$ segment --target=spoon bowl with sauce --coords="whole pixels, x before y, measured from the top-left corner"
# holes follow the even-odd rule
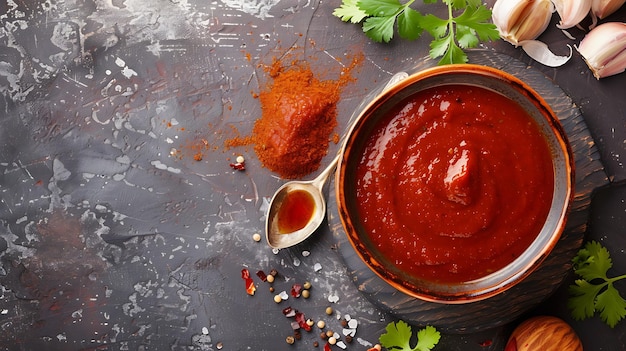
[[[291,181],[284,184],[277,190],[269,205],[266,223],[266,238],[270,247],[277,249],[287,248],[303,241],[316,231],[324,219],[326,211],[326,203],[323,191],[324,186],[330,175],[334,171],[339,159],[338,154],[324,171],[311,181]]]

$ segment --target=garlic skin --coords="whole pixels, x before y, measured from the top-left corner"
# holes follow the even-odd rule
[[[550,22],[551,17],[554,10],[554,6],[550,0],[497,0],[492,9],[492,20],[504,40],[509,42],[517,47],[522,41],[535,39],[544,32]]]
[[[626,0],[592,0],[591,8],[593,15],[600,19],[602,19],[608,16],[618,10],[626,1]]]
[[[577,49],[597,79],[606,77],[620,73],[626,70],[626,23],[616,22],[608,22],[600,25],[591,30],[583,39]]]
[[[588,15],[591,10],[592,0],[552,0],[561,20],[557,27],[561,29],[566,29],[571,28],[577,25]]]

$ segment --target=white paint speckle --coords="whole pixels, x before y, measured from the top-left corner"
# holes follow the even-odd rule
[[[118,57],[117,57],[115,61],[115,64],[119,67],[125,67],[126,65],[125,61],[122,59]]]

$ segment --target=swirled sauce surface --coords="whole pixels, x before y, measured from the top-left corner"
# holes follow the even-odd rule
[[[428,280],[449,283],[473,280],[502,268],[521,254],[537,236],[548,214],[553,194],[553,165],[547,141],[535,122],[518,104],[495,92],[482,88],[464,85],[448,85],[418,92],[399,104],[379,122],[366,144],[357,169],[357,200],[359,213],[371,240],[384,257],[403,271],[413,276]]]

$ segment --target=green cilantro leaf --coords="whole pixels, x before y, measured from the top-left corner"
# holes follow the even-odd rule
[[[394,34],[394,26],[397,19],[398,27],[398,32],[401,37],[411,40],[416,39],[421,35],[422,31],[421,27],[419,23],[422,16],[419,12],[408,6],[415,0],[410,0],[405,4],[400,3],[399,0],[358,0],[357,3],[358,8],[369,15],[363,23],[363,30],[367,36],[376,42],[389,42],[392,38]]]
[[[602,285],[593,285],[583,279],[577,279],[574,285],[569,286],[569,292],[570,296],[567,302],[567,304],[571,311],[573,319],[580,320],[592,317],[595,312],[595,302],[597,294],[605,287]]]
[[[436,40],[439,38],[443,37],[447,34],[448,30],[448,20],[445,20],[431,14],[429,14],[424,16],[421,20],[421,24],[429,33]]]
[[[419,12],[408,7],[406,7],[402,13],[397,17],[398,23],[398,32],[401,37],[406,39],[411,40],[417,39],[421,35],[422,31],[421,27],[420,22],[423,16]]]
[[[403,6],[399,0],[360,0],[357,2],[357,6],[366,13],[371,16],[382,17],[396,16],[398,12],[402,10]]]
[[[412,328],[405,321],[398,321],[397,323],[391,322],[386,327],[386,332],[379,337],[379,340],[382,346],[389,350],[408,351],[429,351],[440,341],[440,333],[433,326],[428,326],[418,331],[417,336],[418,339],[415,347],[411,347]]]
[[[614,288],[612,283],[609,283],[606,290],[598,295],[596,301],[596,309],[598,310],[602,320],[611,327],[613,327],[622,319],[626,316],[626,301],[622,298],[617,289]]]
[[[346,22],[350,21],[352,23],[360,23],[364,18],[368,17],[368,14],[357,6],[357,0],[343,0],[342,5],[334,10],[333,15],[340,18],[342,21]]]
[[[468,58],[464,51],[457,45],[452,36],[448,36],[446,40],[448,41],[447,51],[443,55],[438,63],[439,65],[464,63],[468,62]]]
[[[626,316],[626,301],[615,287],[614,282],[626,278],[626,274],[608,279],[607,272],[613,266],[608,250],[596,241],[590,241],[582,248],[578,252],[572,261],[574,272],[582,278],[575,280],[575,284],[569,287],[570,296],[567,303],[574,319],[579,320],[592,317],[597,312],[606,324],[613,327]]]
[[[461,48],[472,48],[478,46],[479,40],[474,31],[469,27],[463,25],[457,24],[456,29],[456,39],[458,43]]]
[[[404,351],[407,350],[412,350],[410,344],[410,340],[412,335],[412,331],[410,326],[406,322],[402,321],[398,321],[397,323],[391,322],[386,327],[386,333],[381,335],[379,338],[381,345],[388,349],[396,348]]]
[[[439,341],[441,336],[439,332],[433,326],[427,326],[417,332],[418,341],[415,350],[426,351],[433,349]]]
[[[612,266],[612,259],[610,258],[610,254],[607,249],[597,242],[593,241],[589,241],[579,253],[574,260],[574,271],[584,279],[588,281],[591,281],[595,279],[601,279],[606,280],[608,271]]]
[[[488,41],[495,40],[500,38],[497,28],[493,23],[488,22],[492,15],[490,10],[483,6],[476,6],[468,5],[464,12],[454,20],[457,26],[461,26],[471,28],[473,34],[477,35],[478,38],[483,41]],[[472,48],[476,46],[468,46]]]
[[[388,17],[368,17],[365,21],[363,25],[363,30],[369,38],[376,42],[389,42],[393,36],[394,26],[395,20],[395,16]]]

